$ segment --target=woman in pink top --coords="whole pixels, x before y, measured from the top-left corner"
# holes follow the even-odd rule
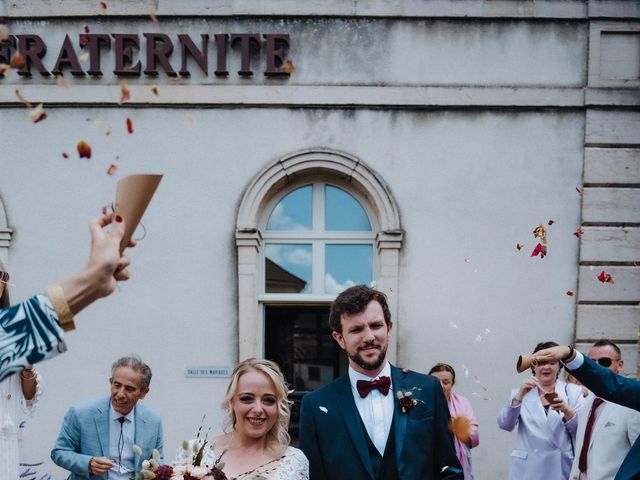
[[[455,370],[449,364],[439,363],[430,368],[429,374],[439,378],[441,384],[445,395],[447,399],[452,422],[451,425],[454,436],[454,440],[457,457],[463,468],[465,480],[473,480],[473,475],[471,465],[471,448],[478,446],[479,442],[478,423],[470,403],[465,397],[452,392],[452,388],[455,383]]]

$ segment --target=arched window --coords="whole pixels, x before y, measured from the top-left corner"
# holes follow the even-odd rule
[[[375,283],[376,288],[387,294],[392,317],[397,321],[398,267],[402,235],[397,208],[388,189],[375,173],[358,159],[342,152],[321,149],[304,151],[283,157],[269,165],[257,175],[245,191],[239,208],[236,226],[236,243],[238,255],[238,326],[239,358],[264,357],[270,338],[276,337],[290,343],[291,350],[302,356],[306,347],[296,340],[299,330],[317,336],[314,345],[320,356],[335,345],[329,334],[321,334],[329,304],[342,289],[353,284]],[[312,368],[309,375],[321,383],[336,373]],[[293,330],[276,331],[295,317],[298,323]],[[393,339],[388,350],[390,358],[395,359],[396,345]],[[298,365],[304,362],[292,357],[290,361]]]

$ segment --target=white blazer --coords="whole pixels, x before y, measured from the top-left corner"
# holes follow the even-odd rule
[[[518,425],[516,448],[511,453],[512,460],[508,480],[568,480],[574,456],[574,444],[577,425],[577,415],[565,423],[562,414],[550,408],[546,415],[536,388],[531,391],[523,399],[520,405],[512,407],[512,401],[519,389],[513,389],[507,404],[498,415],[497,421],[500,428],[511,432]],[[578,411],[583,402],[582,387],[557,380],[555,389],[559,397],[563,398],[574,411]]]
[[[620,466],[640,433],[640,412],[606,401],[602,406],[593,427],[587,458],[587,474],[588,480],[610,480],[614,478]],[[579,457],[584,439],[586,425],[595,395],[591,392],[578,413],[578,426],[576,440],[576,451],[571,473],[571,480],[579,480]]]

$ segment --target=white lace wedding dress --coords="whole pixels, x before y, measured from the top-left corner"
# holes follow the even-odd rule
[[[266,475],[257,470],[255,476],[260,475],[268,480],[309,480],[309,464],[307,459],[303,452],[296,448],[289,446],[285,452],[284,456],[278,461],[277,468],[273,472]],[[189,441],[189,451],[185,451],[181,447],[178,451],[174,460],[174,465],[189,463],[191,460],[191,454],[195,440]],[[209,443],[205,448],[202,463],[208,467],[212,467],[215,463],[217,458]],[[254,476],[241,476],[242,480],[252,480]],[[230,476],[229,480],[234,478]]]

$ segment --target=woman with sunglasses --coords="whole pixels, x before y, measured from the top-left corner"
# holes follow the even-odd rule
[[[64,332],[75,328],[73,316],[98,299],[110,295],[116,288],[117,282],[127,280],[129,276],[129,258],[120,254],[120,242],[124,235],[125,227],[124,219],[118,215],[103,215],[90,222],[91,246],[88,262],[81,271],[62,281],[47,288],[46,294],[38,294],[21,303],[0,309],[0,381],[14,374],[18,374],[30,365],[45,360],[65,351]],[[115,220],[109,232],[103,229]],[[133,240],[128,246],[135,246]]]
[[[11,375],[0,382],[0,479],[19,479],[19,439],[20,429],[27,416],[32,415],[41,393],[40,377],[30,364],[23,368],[18,375]],[[8,287],[10,276],[4,264],[0,260],[0,308],[4,309],[10,306]]]
[[[500,428],[510,432],[517,426],[517,444],[511,455],[512,459],[509,480],[568,480],[575,453],[574,448],[577,419],[576,412],[581,406],[584,400],[581,387],[573,384],[568,384],[558,378],[561,367],[559,361],[537,362],[532,368],[533,376],[525,379],[519,388],[512,391],[507,404],[498,415],[497,421]],[[554,342],[538,343],[532,353],[558,345]]]

